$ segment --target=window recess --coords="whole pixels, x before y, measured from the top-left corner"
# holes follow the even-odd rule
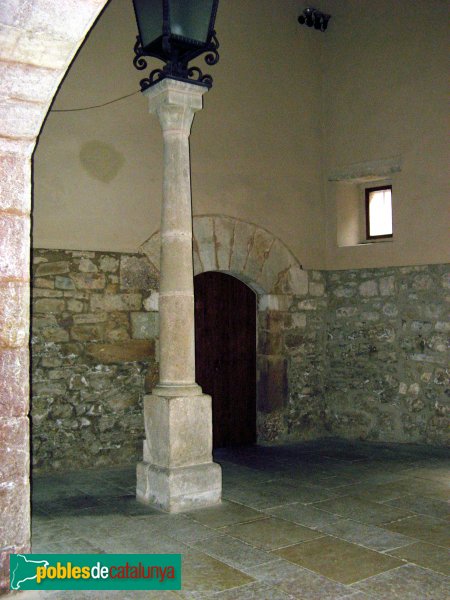
[[[393,227],[393,188],[397,173],[401,172],[401,156],[391,158],[355,163],[331,170],[328,176],[328,184],[327,195],[334,204],[335,212],[330,219],[330,225],[335,220],[337,247],[360,246],[393,241],[394,236]]]

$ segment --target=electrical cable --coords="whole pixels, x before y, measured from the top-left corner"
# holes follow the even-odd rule
[[[103,107],[114,103],[130,97],[137,94],[141,92],[141,89],[131,93],[107,102],[97,105],[90,106],[77,108],[65,109],[52,109],[49,111],[54,113],[58,112],[60,113],[67,112],[73,112],[84,111]]]

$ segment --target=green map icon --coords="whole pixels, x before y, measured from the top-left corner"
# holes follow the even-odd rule
[[[22,589],[21,586],[25,581],[36,579],[37,575],[36,570],[37,565],[47,567],[50,563],[45,560],[32,560],[21,554],[11,555],[10,589],[14,590],[18,590]]]

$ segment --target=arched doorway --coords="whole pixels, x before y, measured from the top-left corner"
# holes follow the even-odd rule
[[[219,272],[205,272],[194,277],[196,337],[196,379],[204,392],[212,396],[213,418],[213,444],[215,448],[256,443],[256,294],[247,286],[235,277]]]

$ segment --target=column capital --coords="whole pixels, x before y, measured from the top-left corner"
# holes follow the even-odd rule
[[[148,98],[149,113],[158,115],[163,132],[173,129],[177,130],[184,129],[189,133],[194,114],[203,108],[203,94],[209,90],[206,86],[165,78],[142,93]]]

